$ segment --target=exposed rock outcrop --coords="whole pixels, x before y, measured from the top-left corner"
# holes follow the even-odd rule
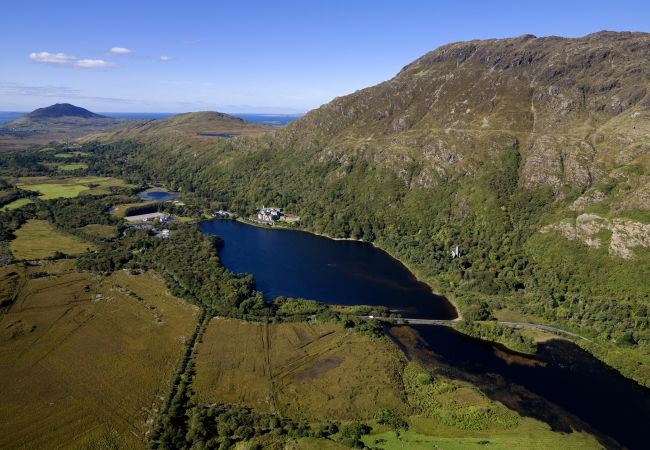
[[[598,248],[603,244],[603,240],[600,236],[602,231],[611,233],[609,240],[609,254],[627,259],[634,257],[633,247],[650,247],[650,224],[645,224],[626,219],[609,219],[593,214],[582,214],[576,218],[575,225],[565,221],[549,225],[539,230],[543,233],[558,231],[569,240],[579,240],[588,246]]]

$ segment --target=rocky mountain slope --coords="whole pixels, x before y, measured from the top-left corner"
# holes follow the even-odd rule
[[[650,138],[650,34],[601,32],[577,39],[554,37],[538,38],[528,35],[512,39],[461,42],[443,46],[408,65],[394,78],[378,85],[332,101],[291,125],[288,141],[294,145],[307,141],[323,150],[322,158],[338,158],[352,152],[380,165],[403,167],[414,161],[423,165],[423,171],[411,182],[427,186],[438,176],[444,177],[453,172],[473,173],[484,160],[494,158],[503,147],[518,142],[522,155],[522,179],[527,186],[550,185],[559,193],[564,185],[585,189],[617,166],[637,162],[647,165]]]
[[[621,213],[642,211],[650,208],[650,92],[650,33],[618,33],[605,31],[574,39],[555,37],[537,38],[531,34],[511,39],[461,42],[442,46],[408,65],[391,80],[337,99],[311,112],[304,118],[290,125],[284,138],[287,146],[316,150],[319,160],[344,162],[352,155],[366,159],[369,163],[393,169],[409,184],[427,187],[459,174],[473,174],[487,161],[495,160],[505,146],[518,145],[521,155],[519,171],[520,185],[529,188],[551,186],[556,196],[561,198],[570,193],[585,192],[572,205],[571,210]],[[648,247],[647,240],[630,243]]]

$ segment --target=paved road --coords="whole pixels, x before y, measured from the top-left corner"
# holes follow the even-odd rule
[[[568,336],[589,341],[589,339],[577,334],[564,330],[554,327],[538,324],[519,322],[497,322],[498,325],[517,328],[518,327],[527,328],[538,329],[549,332]]]
[[[393,318],[370,316],[359,316],[360,318],[369,319],[373,319],[415,325],[430,325],[447,326],[451,327],[456,323],[462,322],[458,319],[450,320],[425,319],[407,318]],[[502,326],[516,328],[524,328],[537,329],[560,335],[572,337],[577,339],[590,340],[584,337],[574,333],[554,327],[545,325],[522,322],[514,322],[500,321],[495,324]]]

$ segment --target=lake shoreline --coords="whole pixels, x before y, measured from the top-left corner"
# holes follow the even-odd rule
[[[459,322],[463,320],[463,315],[456,301],[449,297],[451,295],[436,292],[434,286],[408,264],[391,252],[374,242],[366,241],[360,239],[350,238],[339,238],[330,236],[326,234],[313,231],[307,229],[281,225],[271,225],[256,223],[238,216],[235,220],[241,223],[271,230],[278,229],[302,232],[321,237],[336,241],[350,241],[363,243],[371,245],[376,249],[382,251],[397,261],[409,271],[414,276],[416,280],[428,286],[432,294],[444,298],[454,310],[456,317],[452,321]]]

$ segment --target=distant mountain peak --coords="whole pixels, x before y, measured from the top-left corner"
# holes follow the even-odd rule
[[[62,117],[98,118],[106,118],[106,116],[100,115],[83,108],[67,103],[58,103],[47,107],[37,109],[26,115],[27,118],[32,119],[46,119]]]

